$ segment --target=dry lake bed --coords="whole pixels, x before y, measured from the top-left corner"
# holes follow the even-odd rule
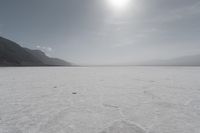
[[[0,68],[0,133],[200,133],[200,67],[27,67],[19,68],[11,67],[9,68]]]

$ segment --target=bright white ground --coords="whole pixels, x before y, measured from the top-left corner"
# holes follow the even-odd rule
[[[200,133],[200,68],[196,67],[107,67],[97,67],[53,68],[47,68],[0,68],[0,133]]]

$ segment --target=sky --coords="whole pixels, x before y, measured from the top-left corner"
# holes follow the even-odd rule
[[[39,49],[45,51],[47,55],[60,58],[78,64],[102,65],[109,64],[128,64],[158,59],[167,59],[187,55],[200,54],[200,0],[0,0],[0,36],[10,39],[25,47],[33,49]]]

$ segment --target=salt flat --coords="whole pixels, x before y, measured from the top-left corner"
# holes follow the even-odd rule
[[[30,67],[16,68],[0,68],[0,133],[200,133],[200,67],[68,67],[35,67]]]

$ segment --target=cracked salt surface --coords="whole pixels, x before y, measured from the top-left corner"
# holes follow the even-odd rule
[[[138,126],[134,124],[124,121],[118,121],[116,122],[115,122],[110,126],[108,128],[104,129],[105,130],[99,133],[145,133],[145,130]]]
[[[56,67],[30,68],[0,68],[0,133],[200,133],[200,68],[196,67],[119,67],[78,67],[74,68]]]

